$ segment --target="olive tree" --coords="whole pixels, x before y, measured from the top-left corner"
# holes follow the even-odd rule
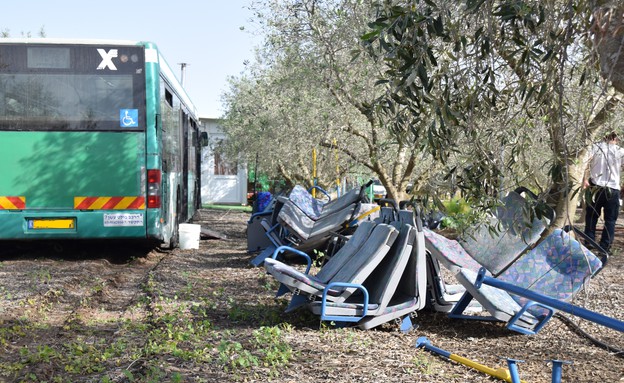
[[[541,191],[545,201],[555,208],[558,218],[554,225],[560,225],[571,218],[579,183],[585,164],[588,146],[614,125],[609,119],[621,106],[620,95],[610,87],[612,75],[607,79],[599,69],[599,56],[592,39],[598,20],[594,15],[596,4],[582,0],[563,1],[511,0],[506,1],[470,0],[460,1],[429,0],[425,1],[386,1],[378,4],[378,16],[364,36],[372,57],[383,57],[388,66],[381,80],[387,86],[382,111],[392,114],[394,105],[410,106],[418,136],[423,137],[423,149],[433,154],[440,162],[447,163],[453,158],[462,157],[460,165],[449,169],[465,192],[473,201],[489,205],[499,194],[520,184]],[[599,28],[612,34],[611,26]]]
[[[298,157],[314,148],[325,153],[324,169],[325,179],[332,179],[335,173],[351,172],[374,175],[386,186],[390,198],[402,198],[407,184],[415,178],[431,170],[431,156],[422,152],[411,123],[412,115],[407,106],[388,106],[392,113],[378,113],[385,89],[376,82],[385,69],[385,60],[362,54],[361,38],[376,10],[370,3],[353,0],[322,1],[318,0],[288,1],[265,0],[253,3],[259,27],[266,36],[265,44],[260,48],[258,58],[243,76],[232,80],[230,90],[225,98],[226,128],[233,143],[240,142],[239,148],[250,149],[248,142],[251,137],[271,160],[271,168],[280,169],[281,175],[298,174],[294,179],[310,179],[310,171],[305,169],[306,160]]]

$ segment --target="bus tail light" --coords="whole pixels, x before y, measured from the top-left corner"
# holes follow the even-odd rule
[[[161,208],[161,171],[156,169],[148,169],[147,174],[147,208]]]

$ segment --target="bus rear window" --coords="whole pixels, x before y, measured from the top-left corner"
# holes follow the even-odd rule
[[[5,130],[144,130],[145,108],[145,80],[143,68],[143,52],[141,47],[52,46],[0,45],[0,129]]]

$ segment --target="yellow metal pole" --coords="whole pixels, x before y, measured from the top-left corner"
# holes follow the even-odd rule
[[[520,378],[518,376],[516,380],[513,379],[509,369],[502,368],[494,369],[480,364],[468,359],[431,345],[430,341],[425,337],[418,337],[416,344],[417,348],[423,347],[430,351],[457,362],[474,369],[510,383],[514,383],[519,381],[522,383],[526,383],[526,381],[518,379]]]
[[[313,186],[317,186],[317,155],[316,148],[313,148],[312,155],[312,164]],[[314,187],[312,191],[312,195],[315,199],[316,197],[316,190]]]
[[[450,359],[482,372],[507,382],[513,383],[511,375],[508,369],[502,368],[494,369],[480,364],[455,354],[450,354],[449,360]],[[525,383],[527,382],[521,379],[520,383]]]
[[[336,180],[337,190],[337,194],[339,197],[341,192],[340,185],[340,173],[339,162],[339,158],[336,139],[334,137],[333,142],[334,150],[335,154],[336,168]]]

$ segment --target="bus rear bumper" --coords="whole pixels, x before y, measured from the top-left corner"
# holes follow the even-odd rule
[[[69,210],[65,211],[27,210],[20,211],[12,210],[0,211],[0,240],[71,239],[106,238],[148,238],[146,229],[148,217],[145,210],[123,210],[117,211],[103,210],[83,211]]]

